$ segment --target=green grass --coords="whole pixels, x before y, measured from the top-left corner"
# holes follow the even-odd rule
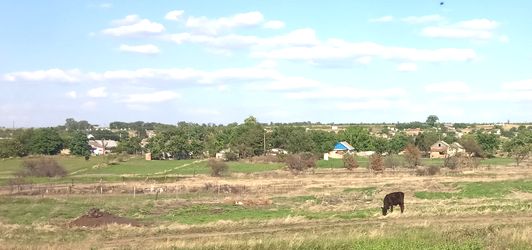
[[[208,205],[203,204],[199,205],[196,205],[175,209],[168,212],[164,217],[164,219],[185,224],[198,224],[218,221],[221,220],[226,220],[237,221],[246,219],[251,220],[264,220],[285,217],[290,215],[290,209],[281,207],[280,208],[274,207],[247,207],[231,205]]]
[[[330,159],[328,160],[318,160],[317,164],[317,168],[344,168],[343,161],[342,159]],[[368,158],[366,157],[356,157],[357,161],[358,161],[359,167],[366,168],[368,167]]]
[[[460,191],[456,192],[428,192],[424,191],[420,192],[415,192],[415,197],[422,199],[439,199],[462,198],[501,198],[513,191],[518,191],[532,193],[532,180],[516,180],[512,181],[507,181],[483,182],[461,183],[457,183],[456,188]]]

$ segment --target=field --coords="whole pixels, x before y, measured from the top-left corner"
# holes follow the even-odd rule
[[[231,174],[222,178],[210,177],[205,161],[146,161],[132,157],[109,165],[106,158],[92,158],[88,161],[68,156],[56,159],[67,168],[70,175],[61,179],[31,178],[21,185],[8,185],[9,181],[20,168],[20,159],[0,160],[0,177],[3,183],[0,188],[0,248],[68,249],[72,248],[95,249],[131,248],[138,249],[362,249],[532,249],[532,168],[529,162],[518,168],[508,159],[491,159],[483,162],[479,168],[445,172],[434,176],[416,176],[414,170],[401,168],[376,174],[363,167],[350,171],[342,169],[341,161],[318,162],[319,168],[313,173],[294,175],[284,169],[281,163],[267,164],[236,162],[229,164]],[[141,223],[141,227],[112,224],[96,228],[72,226],[71,222],[87,212],[91,208],[100,208],[114,215],[131,219]],[[398,208],[386,216],[382,216],[380,207],[385,194],[395,191],[405,191],[405,211],[402,215]]]

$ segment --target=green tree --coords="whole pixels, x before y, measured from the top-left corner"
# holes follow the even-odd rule
[[[509,153],[509,155],[513,157],[516,161],[518,167],[521,162],[529,157],[532,151],[532,131],[528,130],[521,130],[517,135],[510,140],[505,143],[503,147],[504,150]]]
[[[375,150],[375,146],[373,144],[373,139],[371,135],[368,130],[362,127],[356,126],[349,126],[346,130],[341,132],[339,136],[340,140],[347,141],[351,145],[358,151],[371,151]]]
[[[477,142],[475,136],[471,135],[464,135],[459,141],[459,142],[469,154],[470,154],[477,157],[484,157],[484,152],[480,146]]]
[[[426,120],[426,124],[430,126],[431,127],[435,127],[439,120],[438,116],[434,115],[429,115]]]
[[[251,116],[251,117],[246,118],[244,123],[237,126],[232,130],[232,134],[230,144],[233,149],[239,154],[240,158],[245,158],[249,157],[263,154],[265,131],[261,124],[257,123],[255,118]]]
[[[420,150],[424,152],[428,152],[430,151],[430,147],[435,143],[441,138],[441,134],[435,131],[426,131],[416,136],[415,140],[415,144]]]
[[[0,141],[0,158],[7,158],[11,157],[24,156],[23,146],[19,141],[12,139],[3,139],[1,140]]]
[[[88,145],[88,140],[87,135],[82,132],[78,131],[77,131],[72,134],[68,143],[68,146],[71,152],[71,154],[79,156],[90,156],[91,150],[91,148],[89,144]]]
[[[396,154],[402,151],[403,151],[406,146],[410,141],[410,139],[406,134],[402,133],[399,133],[392,137],[388,143],[388,153],[392,154]]]
[[[131,138],[124,140],[123,140],[119,142],[115,151],[118,153],[137,154],[141,152],[142,152],[141,141],[141,139],[137,137],[131,137]]]
[[[330,132],[319,130],[310,130],[308,132],[312,141],[313,141],[314,147],[312,151],[316,154],[326,153],[327,152],[331,151],[334,147],[335,144],[338,140],[337,136],[334,132]]]
[[[485,153],[487,153],[489,157],[490,156],[494,155],[497,149],[499,149],[500,143],[498,136],[494,134],[488,133],[477,132],[475,135],[475,139]]]
[[[58,154],[63,147],[64,143],[59,134],[55,129],[51,128],[42,128],[34,130],[31,142],[31,152],[35,154],[39,154],[52,155]]]

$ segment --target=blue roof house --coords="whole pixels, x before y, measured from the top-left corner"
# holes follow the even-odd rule
[[[352,151],[355,149],[350,144],[344,141],[340,142],[338,142],[334,147],[334,151]]]

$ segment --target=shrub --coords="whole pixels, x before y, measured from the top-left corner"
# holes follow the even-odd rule
[[[435,165],[432,165],[428,167],[417,167],[416,170],[416,175],[421,176],[430,176],[435,175],[440,173],[440,167]]]
[[[380,172],[384,170],[383,157],[379,154],[375,153],[369,157],[369,163],[370,169],[374,170],[375,171]]]
[[[440,167],[434,165],[430,165],[432,166],[429,166],[428,170],[427,168],[428,175],[435,175],[440,173]]]
[[[460,165],[460,160],[458,156],[453,156],[445,158],[443,166],[450,169],[455,169],[459,168],[461,164]]]
[[[316,167],[316,163],[317,159],[310,153],[299,153],[301,154],[296,154],[288,155],[285,160],[287,164],[288,168],[292,173],[296,174],[300,172],[308,170],[313,169]]]
[[[238,154],[234,152],[225,152],[225,161],[237,161],[238,159]]]
[[[53,159],[52,158],[40,157],[42,158],[24,160],[22,164],[24,168],[17,174],[20,176],[30,176],[45,177],[66,176],[67,173],[66,170]]]
[[[359,167],[358,160],[357,162],[356,155],[354,154],[344,154],[343,156],[343,160],[344,168],[351,170]]]
[[[412,144],[409,144],[405,149],[404,157],[406,162],[407,166],[413,168],[419,165],[420,165],[421,156],[421,152],[420,151],[417,147]]]
[[[389,155],[384,158],[384,167],[386,168],[390,168],[395,169],[396,167],[403,166],[404,164],[403,158],[398,155]]]
[[[228,169],[228,165],[224,162],[212,159],[210,159],[207,164],[209,167],[211,171],[211,176],[218,177],[219,177],[227,173]]]

